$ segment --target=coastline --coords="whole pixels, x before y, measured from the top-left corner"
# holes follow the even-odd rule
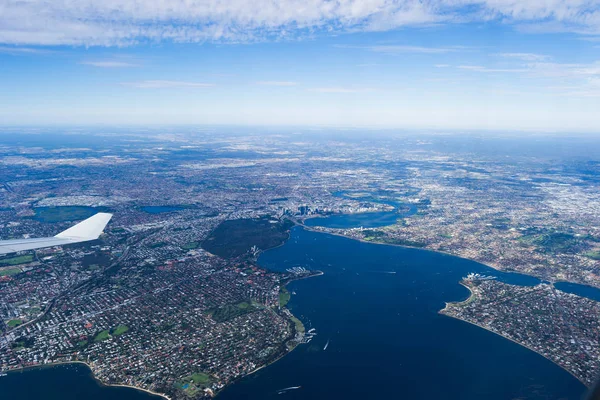
[[[513,339],[491,329],[473,322],[443,313],[452,305],[463,305],[475,299],[476,297],[470,287],[461,282],[457,282],[461,285],[469,290],[469,295],[466,299],[456,302],[445,302],[445,307],[437,312],[439,314],[462,321],[486,330],[493,333],[540,355],[568,372],[586,387],[590,387],[570,371],[553,360],[534,349]],[[164,393],[159,393],[139,387],[125,384],[109,384],[104,382],[97,378],[91,365],[83,361],[62,361],[40,365],[22,367],[16,368],[5,372],[18,372],[36,368],[52,367],[61,365],[72,364],[84,364],[91,372],[92,378],[102,385],[108,387],[124,387],[142,391],[155,396],[159,396],[167,400],[173,400]],[[301,222],[294,221],[296,225],[301,227],[309,231],[341,237],[365,243],[415,249],[461,258],[466,260],[473,261],[499,271],[506,272],[514,272],[512,271],[505,271],[483,263],[446,252],[424,248],[405,245],[370,241],[352,237],[339,233],[324,231],[305,225]],[[214,393],[214,397],[217,398],[222,391],[239,380],[275,363],[293,351],[301,343],[296,343],[291,349],[287,349],[271,361],[259,366],[251,371],[232,380],[222,388]],[[324,272],[316,270],[312,273],[307,275],[288,279],[282,283],[281,287],[285,287],[291,282],[317,276],[324,275]],[[290,230],[288,229],[287,236],[280,244],[265,250],[261,250],[257,256],[264,251],[280,247],[287,243],[291,236]],[[293,315],[289,309],[283,307],[280,309],[285,310],[293,317]],[[283,342],[284,346],[294,338]],[[286,316],[287,319],[293,323],[295,322]],[[558,281],[560,282],[573,283],[568,281]],[[267,269],[259,265],[259,268]]]
[[[445,302],[445,307],[442,309],[438,311],[440,313],[447,309],[449,305],[463,306],[471,302],[475,299],[475,295],[472,289],[461,281],[458,284],[466,288],[469,292],[469,296],[465,299],[460,301],[452,302]]]
[[[291,278],[286,281],[285,282],[282,286],[286,286],[290,283],[296,281],[302,280],[310,278],[324,275],[324,272],[319,270],[315,270],[315,271],[310,273],[310,274],[304,276]]]
[[[301,221],[296,224],[309,231],[337,236],[365,243],[405,248],[410,249],[416,249],[435,253],[459,258],[480,264],[500,272],[507,273],[511,273],[525,275],[540,280],[540,282],[546,282],[553,285],[561,283],[575,284],[598,290],[600,290],[600,286],[594,286],[588,282],[582,282],[570,281],[563,279],[554,279],[528,274],[527,273],[510,269],[503,269],[495,265],[489,264],[459,255],[440,250],[436,250],[425,247],[418,247],[400,244],[388,243],[374,241],[370,241],[334,232],[320,230],[304,224]],[[339,229],[337,228],[325,228],[328,229]]]
[[[39,365],[21,367],[5,371],[5,373],[12,373],[23,372],[28,370],[35,369],[50,368],[63,365],[78,364],[84,365],[90,370],[92,378],[101,385],[107,387],[123,387],[141,391],[145,392],[152,395],[161,397],[167,400],[173,400],[165,394],[152,391],[151,390],[135,386],[124,384],[110,384],[98,379],[96,375],[92,366],[86,362],[77,360],[73,361],[65,361],[55,362]]]
[[[294,224],[293,226],[286,230],[287,237],[278,244],[274,246],[270,247],[266,249],[259,249],[259,250],[254,256],[254,262],[258,265],[257,261],[261,254],[266,251],[281,247],[290,239],[291,235],[291,229],[295,226],[301,226],[295,219],[286,218]],[[211,253],[209,252],[209,254],[213,254]]]
[[[460,306],[475,300],[475,295],[469,287],[462,282],[458,283],[468,289],[470,293],[469,297],[467,299],[457,302],[445,302],[445,307],[437,312],[438,314],[460,321],[465,322],[495,334],[503,338],[521,346],[543,357],[567,372],[583,384],[587,388],[591,387],[579,377],[562,365],[553,360],[547,356],[541,353],[537,350],[523,343],[518,342],[510,337],[506,336],[501,333],[487,327],[468,320],[444,313],[451,306]]]
[[[470,259],[454,254],[446,252],[439,250],[435,250],[424,247],[418,247],[399,244],[379,242],[377,241],[370,241],[345,235],[341,233],[332,232],[319,230],[314,227],[309,226],[299,223],[298,226],[300,226],[304,229],[314,232],[336,236],[342,237],[348,239],[354,240],[360,242],[370,244],[387,246],[398,247],[409,249],[414,249],[426,251],[460,258],[471,261],[476,262],[496,270],[503,272],[520,273],[515,271],[506,270],[502,270],[486,264],[481,263],[478,261]],[[527,275],[539,279],[541,279],[537,277],[532,275]],[[330,229],[338,229],[336,228],[327,228]]]
[[[445,314],[444,311],[452,304],[463,304],[474,300],[474,292],[467,286],[460,281],[459,284],[468,289],[470,294],[467,298],[458,302],[445,302],[445,307],[437,312],[438,314],[461,321],[468,323],[472,325],[493,333],[503,338],[521,346],[543,357],[567,372],[583,384],[587,388],[591,387],[579,377],[574,374],[563,366],[536,350],[528,346],[502,334],[486,327],[473,322]],[[463,257],[443,251],[429,249],[404,245],[378,242],[374,241],[367,241],[363,239],[356,238],[339,233],[324,231],[299,223],[302,228],[314,232],[342,237],[347,239],[354,240],[364,243],[405,248],[410,249],[416,249],[456,257],[475,262],[498,271],[503,272],[517,273],[533,277],[540,280],[540,284],[543,281],[542,278],[535,276],[513,271],[505,271],[490,265],[481,263],[478,261]],[[554,286],[555,283],[562,282],[579,284],[580,283],[560,280],[562,281],[547,281]],[[584,285],[594,288],[594,286]]]
[[[217,398],[219,394],[229,386],[240,380],[257,372],[275,363],[283,358],[289,354],[297,348],[300,343],[296,343],[293,348],[285,351],[274,359],[264,364],[257,367],[253,370],[234,379],[214,394],[214,398]],[[309,275],[301,277],[296,278],[292,278],[286,281],[281,287],[285,287],[291,282],[310,278],[318,276],[324,275],[324,271],[316,271]],[[290,310],[285,307],[283,307],[289,314],[291,316],[295,318],[301,322],[298,318],[293,315]],[[281,343],[285,346],[287,346],[287,343],[294,339],[293,338]],[[287,319],[293,324],[295,323],[291,318]]]
[[[367,211],[348,213],[337,213],[333,212],[333,213],[324,215],[320,214],[315,214],[304,216],[300,220],[296,219],[296,221],[302,221],[300,222],[296,222],[300,225],[304,226],[304,221],[311,219],[325,219],[334,216],[340,216],[368,214],[387,212],[394,212],[396,209],[395,205],[390,207],[394,207],[390,210],[381,210]]]
[[[256,368],[250,372],[236,379],[236,380],[252,374],[274,363],[284,357],[298,347],[297,343],[293,348],[285,352],[273,360],[263,365]],[[292,282],[310,278],[318,276],[324,275],[324,272],[320,271],[315,271],[315,273],[305,276],[297,278],[293,278],[286,281],[282,286],[285,287]],[[285,307],[283,307],[289,314],[291,316],[295,318],[301,322],[297,317],[295,317],[289,309]],[[293,339],[291,339],[283,343],[286,344]],[[294,320],[288,319],[294,324]]]
[[[0,372],[13,373],[22,372],[33,369],[37,369],[50,368],[62,365],[79,364],[86,366],[90,370],[91,376],[96,382],[105,387],[123,387],[141,391],[152,395],[161,397],[166,400],[173,400],[169,396],[164,393],[160,393],[141,387],[120,383],[110,384],[98,379],[92,365],[84,361],[75,360],[73,361],[61,361],[38,365],[34,365],[15,368]],[[301,344],[297,343],[291,348],[284,351],[274,359],[260,366],[249,372],[234,379],[214,394],[215,398],[227,387],[239,380],[256,372],[278,361],[287,355]],[[285,287],[292,282],[318,276],[323,275],[324,271],[312,271],[309,275],[291,278],[283,282],[281,286]],[[291,238],[291,233],[288,229],[287,236],[282,242],[275,246],[265,250],[261,250],[257,255],[258,256],[264,251],[269,250],[283,246]],[[290,310],[284,307],[283,309],[287,310],[288,315],[297,319]],[[295,324],[294,320],[290,318],[286,315],[286,319],[294,326]],[[290,338],[281,344],[285,346],[295,338]],[[296,225],[302,226],[295,221],[291,221]],[[264,268],[257,264],[260,268]]]

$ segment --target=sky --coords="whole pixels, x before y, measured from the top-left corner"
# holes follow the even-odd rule
[[[503,130],[555,132],[600,132],[600,0],[253,0],[0,0],[0,125],[153,125],[182,124],[271,125],[466,130]]]

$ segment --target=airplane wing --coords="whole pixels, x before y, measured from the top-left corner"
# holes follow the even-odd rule
[[[105,213],[97,213],[91,217],[58,234],[55,237],[41,238],[19,239],[0,241],[0,255],[21,251],[62,245],[89,241],[97,239],[102,233],[105,227],[111,218],[113,214]]]

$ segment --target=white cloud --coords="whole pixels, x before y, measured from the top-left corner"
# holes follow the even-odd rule
[[[369,88],[360,88],[338,87],[316,87],[318,88],[313,88],[309,89],[310,91],[322,93],[361,93],[371,91],[373,90]]]
[[[458,51],[459,47],[427,47],[404,45],[375,45],[373,46],[364,47],[364,48],[374,52],[389,54],[406,53],[434,54],[442,54],[454,52]]]
[[[56,52],[51,50],[46,49],[26,47],[6,46],[0,46],[0,53],[3,53],[15,55],[21,55],[44,54],[52,54]]]
[[[260,81],[255,83],[259,85],[276,86],[281,86],[286,87],[299,85],[298,84],[297,82],[289,81]]]
[[[210,83],[191,82],[185,81],[159,80],[143,80],[145,81],[129,82],[123,82],[122,85],[132,87],[143,89],[151,89],[174,88],[203,88],[215,86],[214,84]]]
[[[296,37],[321,32],[331,33],[348,31],[387,30],[405,26],[490,21],[542,27],[546,30],[562,30],[587,34],[600,34],[600,0],[341,0],[259,0],[252,2],[245,0],[32,0],[22,1],[4,0],[0,3],[0,44],[45,45],[123,46],[141,42],[201,42],[205,41],[238,42]]]
[[[526,72],[529,70],[526,68],[491,68],[483,66],[477,65],[459,65],[457,68],[459,69],[487,73],[519,73]]]
[[[528,73],[535,77],[558,79],[588,79],[600,78],[600,61],[586,64],[576,63],[557,63],[547,62],[529,63],[525,64]]]
[[[542,61],[550,59],[550,57],[546,55],[531,53],[498,53],[497,56],[505,58],[517,59],[523,61]]]
[[[528,82],[538,81],[538,90],[545,90],[549,93],[563,97],[600,97],[600,61],[585,64],[581,63],[562,63],[542,61],[536,62],[526,62],[527,57],[521,57],[525,59],[513,68],[495,68],[478,65],[461,65],[456,67],[459,69],[476,73],[515,73],[527,77]]]
[[[104,60],[102,61],[86,61],[80,62],[80,64],[103,68],[116,68],[137,67],[140,65],[134,63],[112,60]]]
[[[497,72],[522,73],[532,78],[555,79],[600,79],[600,61],[585,64],[581,63],[561,63],[544,61],[534,62],[528,62],[524,61],[517,64],[512,68],[496,68],[479,65],[461,65],[457,66],[458,69],[477,72],[488,72],[492,73]]]

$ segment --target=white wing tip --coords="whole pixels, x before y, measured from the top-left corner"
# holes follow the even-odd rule
[[[54,237],[81,240],[93,240],[98,238],[102,234],[105,227],[113,216],[111,213],[98,213],[60,233]]]

